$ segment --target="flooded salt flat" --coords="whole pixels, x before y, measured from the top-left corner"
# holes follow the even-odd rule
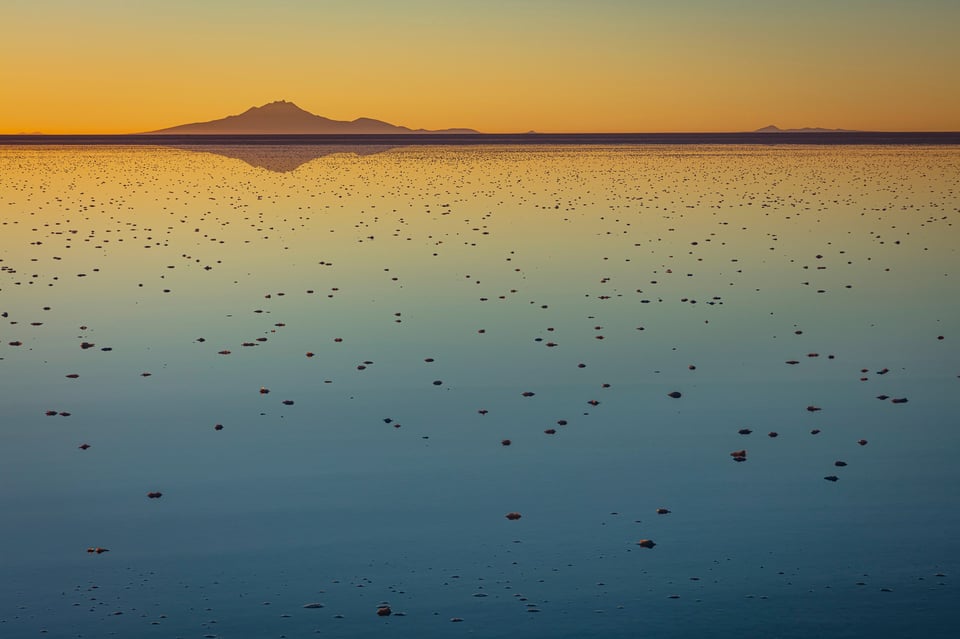
[[[629,146],[268,148],[0,147],[0,502],[1,528],[0,635],[205,637],[360,636],[654,636],[953,636],[960,555],[959,302],[960,147]]]

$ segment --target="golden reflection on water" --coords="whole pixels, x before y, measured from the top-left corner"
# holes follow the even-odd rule
[[[822,267],[829,263],[831,279],[904,285],[894,267],[922,265],[927,254],[947,250],[952,242],[948,216],[956,210],[958,151],[951,148],[722,147],[398,148],[347,149],[302,147],[241,150],[204,148],[202,153],[165,148],[10,148],[2,150],[3,260],[22,275],[3,286],[49,286],[88,270],[85,286],[117,284],[117,279],[142,270],[153,280],[169,265],[199,273],[203,267],[246,269],[251,275],[284,272],[307,261],[340,261],[336,273],[347,282],[402,263],[407,277],[428,278],[446,294],[458,288],[498,296],[534,277],[537,290],[563,290],[574,284],[598,293],[616,288],[619,294],[657,290],[649,281],[694,271],[697,283],[709,282],[717,294],[748,279],[751,286],[782,285],[786,272],[801,281],[823,279]],[[497,276],[497,286],[465,289],[458,279],[478,268]],[[203,276],[181,282],[179,290],[203,289]],[[297,167],[278,174],[278,166]]]

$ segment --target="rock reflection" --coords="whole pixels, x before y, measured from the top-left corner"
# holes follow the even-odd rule
[[[352,154],[360,157],[378,154],[398,147],[398,145],[327,145],[323,146],[311,145],[225,145],[221,146],[195,145],[176,145],[169,148],[199,153],[209,153],[232,159],[237,159],[254,167],[277,173],[289,173],[318,158],[336,154]]]

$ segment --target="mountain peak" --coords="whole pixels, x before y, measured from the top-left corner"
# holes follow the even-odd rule
[[[205,134],[238,135],[287,134],[370,134],[445,133],[477,133],[470,129],[449,129],[440,131],[412,130],[406,127],[394,125],[383,121],[363,117],[350,121],[338,121],[313,114],[286,100],[279,100],[258,106],[254,106],[239,114],[229,116],[216,120],[181,125],[150,132],[154,134]]]
[[[304,111],[294,103],[283,100],[276,101],[265,104],[259,107],[252,107],[256,109],[267,110],[297,110]]]
[[[843,129],[835,129],[816,127],[810,127],[782,129],[772,124],[753,131],[756,133],[824,133],[847,132],[855,132],[855,130]]]

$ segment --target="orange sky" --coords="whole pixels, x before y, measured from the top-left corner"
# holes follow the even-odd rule
[[[282,98],[322,116],[349,120],[363,115],[415,128],[471,127],[485,132],[678,131],[749,131],[768,124],[878,130],[960,130],[960,3],[950,0],[885,1],[661,0],[490,0],[482,2],[427,0],[278,1],[270,4],[245,0],[185,1],[7,0],[3,10],[4,36],[0,42],[0,133],[129,133],[218,118]]]

